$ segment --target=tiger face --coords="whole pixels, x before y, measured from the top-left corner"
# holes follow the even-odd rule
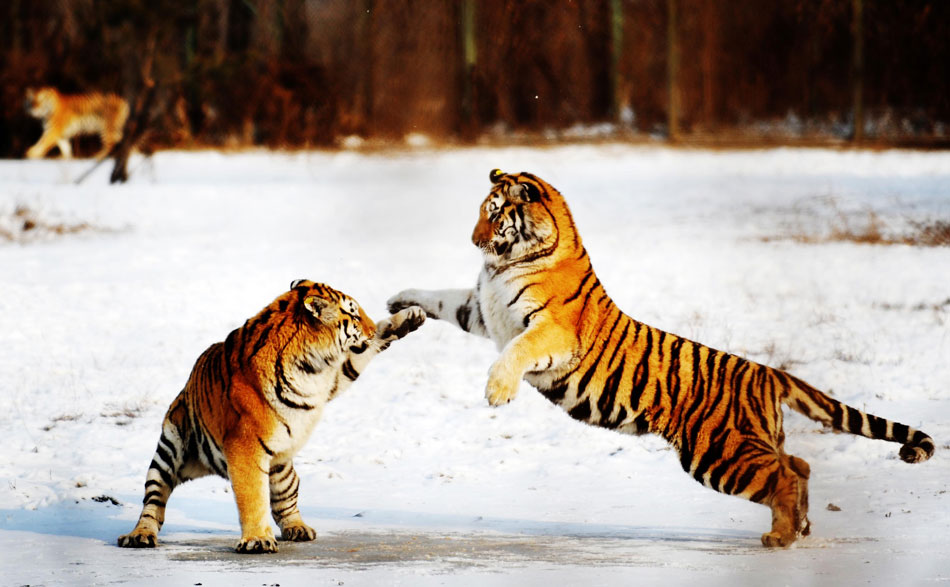
[[[37,89],[30,88],[26,90],[24,102],[24,109],[32,116],[39,119],[49,119],[57,109],[59,98],[58,92],[54,88],[44,87]]]
[[[505,260],[517,260],[537,250],[548,246],[556,239],[557,225],[552,207],[555,203],[551,195],[552,189],[530,173],[506,174],[496,169],[489,175],[494,186],[480,207],[479,216],[472,235],[472,241],[487,256]]]
[[[335,345],[322,344],[321,348],[330,348],[334,347],[359,353],[366,349],[376,333],[376,326],[357,302],[347,295],[326,285],[306,280],[296,280],[291,285],[290,297],[298,302],[298,315],[304,319],[316,333],[334,338]]]

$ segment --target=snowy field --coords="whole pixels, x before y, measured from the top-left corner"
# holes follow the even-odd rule
[[[888,234],[903,235],[919,222],[950,219],[950,153],[793,150],[714,152],[608,145],[596,146],[361,153],[158,153],[150,162],[132,161],[132,182],[108,187],[108,165],[77,186],[90,161],[0,161],[0,583],[7,585],[537,585],[704,584],[928,585],[950,579],[950,248],[824,241],[837,228],[874,221]],[[787,550],[767,551],[758,540],[771,524],[768,508],[706,490],[682,472],[675,454],[658,438],[625,436],[576,423],[524,383],[515,403],[492,410],[482,397],[487,370],[497,353],[492,344],[433,320],[377,358],[347,394],[331,403],[308,445],[297,457],[303,517],[320,533],[315,543],[282,544],[277,555],[250,557],[231,553],[240,531],[227,482],[209,477],[182,486],[172,495],[159,549],[138,551],[116,548],[116,537],[133,527],[164,411],[183,384],[196,357],[302,276],[325,282],[354,296],[376,320],[385,315],[385,299],[404,288],[471,287],[481,259],[468,240],[493,167],[536,172],[566,195],[601,280],[622,309],[643,322],[788,370],[856,407],[921,428],[935,438],[938,452],[926,464],[908,465],[897,459],[898,445],[827,432],[795,413],[786,418],[787,450],[811,463],[811,535]]]

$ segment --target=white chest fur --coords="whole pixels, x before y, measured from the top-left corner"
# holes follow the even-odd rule
[[[479,277],[478,302],[487,331],[500,351],[509,341],[524,332],[523,318],[517,306],[509,306],[509,302],[517,296],[518,290],[500,278],[490,276],[487,270],[483,269]]]
[[[268,445],[275,454],[288,458],[292,456],[307,442],[320,418],[326,403],[351,383],[346,377],[342,376],[340,367],[336,365],[327,367],[316,373],[307,373],[298,369],[290,369],[284,375],[284,381],[280,382],[281,391],[280,398],[275,390],[267,398],[285,426],[280,426],[275,429]]]

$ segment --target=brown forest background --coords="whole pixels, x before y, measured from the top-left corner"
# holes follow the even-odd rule
[[[40,134],[40,125],[23,111],[23,91],[28,86],[53,85],[69,93],[97,89],[117,92],[133,103],[143,86],[142,65],[153,54],[152,76],[157,84],[149,115],[149,142],[155,147],[240,146],[299,147],[331,146],[350,134],[386,142],[415,132],[446,141],[566,139],[599,136],[691,142],[805,142],[945,146],[950,142],[950,3],[944,0],[267,0],[5,0],[0,13],[0,157],[20,157]]]

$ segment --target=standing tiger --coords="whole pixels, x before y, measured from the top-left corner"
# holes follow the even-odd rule
[[[839,402],[789,374],[676,336],[633,320],[618,309],[598,280],[562,195],[545,182],[530,173],[508,174],[495,170],[489,175],[493,186],[481,207],[471,240],[483,252],[484,264],[474,290],[404,291],[388,300],[391,313],[413,305],[421,306],[429,317],[450,321],[466,331],[492,339],[502,352],[490,369],[486,389],[487,400],[493,407],[513,400],[523,377],[549,399],[580,421],[632,434],[656,433],[677,449],[683,469],[704,486],[771,507],[773,528],[761,537],[765,547],[787,546],[809,531],[807,489],[809,466],[804,460],[784,453],[782,403],[837,430],[902,443],[899,456],[910,464],[928,459],[934,451],[934,440],[919,430],[862,412]]]
[[[177,484],[211,474],[230,479],[239,513],[242,536],[235,550],[240,553],[277,552],[277,545],[266,515],[270,511],[285,541],[313,541],[316,532],[303,522],[297,506],[299,482],[291,457],[306,443],[327,402],[340,394],[356,379],[372,358],[398,339],[417,329],[426,319],[421,308],[408,308],[375,324],[354,299],[326,285],[298,279],[289,290],[228,335],[225,341],[213,344],[198,359],[185,386],[167,411],[155,454],[146,476],[144,506],[133,532],[117,538],[120,547],[155,547],[168,499]]]
[[[38,142],[25,153],[28,158],[43,158],[54,146],[58,146],[63,158],[68,159],[73,155],[69,139],[82,134],[98,134],[103,145],[96,157],[105,157],[121,139],[125,123],[129,114],[129,106],[126,100],[114,94],[106,94],[95,92],[77,95],[63,94],[51,86],[36,89],[27,89],[24,106],[29,114],[43,121],[43,133]]]

